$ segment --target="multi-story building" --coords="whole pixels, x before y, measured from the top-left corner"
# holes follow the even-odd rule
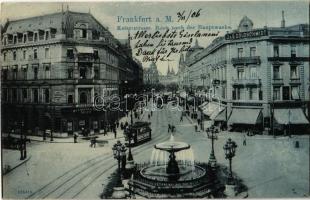
[[[158,84],[159,82],[159,72],[155,63],[153,61],[148,68],[144,68],[143,73],[143,80],[145,84]]]
[[[206,48],[189,57],[186,61],[186,67],[192,76],[188,79],[197,80],[192,82],[194,87],[201,86],[202,83],[198,81],[195,72],[203,72],[205,79],[204,88],[208,89],[209,93],[212,98],[205,112],[213,121],[219,121],[232,127],[251,129],[265,129],[273,130],[280,129],[292,132],[298,128],[303,128],[305,124],[309,125],[308,117],[309,115],[307,105],[309,101],[309,24],[302,24],[286,27],[283,13],[281,27],[272,27],[254,28],[253,22],[246,16],[241,20],[238,29],[226,34],[224,37],[217,38]],[[219,106],[219,110],[214,108]]]
[[[64,135],[83,129],[98,131],[117,117],[116,112],[104,111],[96,107],[97,97],[105,97],[115,94],[120,94],[124,91],[119,84],[126,81],[142,84],[141,75],[141,65],[132,59],[129,39],[125,44],[114,38],[112,34],[89,13],[78,13],[67,10],[57,13],[12,21],[7,21],[3,28],[1,37],[2,45],[1,52],[2,62],[2,131],[18,127],[19,122],[24,121],[25,129],[32,133],[38,134],[47,129],[51,129],[55,134]]]

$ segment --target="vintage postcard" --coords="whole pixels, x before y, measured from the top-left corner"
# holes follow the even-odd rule
[[[310,73],[309,66],[309,1],[149,1],[11,2],[1,2],[1,129],[2,199],[103,199],[154,198],[158,199],[195,198],[309,198]]]

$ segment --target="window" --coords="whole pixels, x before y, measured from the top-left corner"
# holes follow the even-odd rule
[[[23,36],[23,43],[26,43],[27,39],[27,35],[25,33]]]
[[[38,33],[36,33],[38,32],[34,33],[34,41],[35,43],[38,39]]]
[[[81,38],[86,38],[87,36],[87,30],[85,29],[81,29],[80,34]]]
[[[86,68],[84,67],[80,67],[80,79],[86,79]]]
[[[244,69],[243,68],[239,68],[237,71],[238,79],[241,80],[239,79],[244,79],[245,77]]]
[[[291,87],[291,98],[294,100],[300,99],[299,91],[299,87]]]
[[[34,79],[38,79],[38,67],[36,65],[33,69],[34,75]]]
[[[24,88],[22,90],[22,101],[25,102],[26,102],[28,97],[27,90],[28,89]]]
[[[67,49],[67,58],[73,59],[74,58],[74,54],[73,49]]]
[[[45,65],[45,79],[50,79],[50,65]]]
[[[13,53],[13,60],[16,60],[17,58],[17,54],[15,50]]]
[[[37,59],[37,49],[34,49],[34,50],[33,54],[34,52],[33,57],[35,59]]]
[[[281,79],[280,70],[280,66],[273,66],[273,79]]]
[[[49,89],[47,88],[45,89],[44,90],[44,101],[45,103],[49,103],[50,93],[49,94]]]
[[[67,100],[69,104],[72,104],[73,102],[73,95],[68,95],[68,99]]]
[[[257,78],[257,68],[255,67],[251,67],[250,70],[250,76],[252,79]]]
[[[22,75],[24,80],[27,80],[27,65],[23,65],[25,66],[22,66]]]
[[[46,31],[45,34],[45,40],[48,40],[49,38],[49,31]]]
[[[256,47],[250,47],[250,57],[252,57],[256,56]]]
[[[97,68],[95,68],[94,71],[94,79],[99,79],[100,77],[99,69]]]
[[[290,78],[293,79],[298,79],[299,78],[298,74],[298,70],[297,66],[290,66]]]
[[[80,95],[80,103],[83,104],[87,104],[87,96],[85,92],[82,92]]]
[[[291,47],[291,57],[295,58],[296,56],[296,47],[297,46],[293,45]]]
[[[32,89],[33,95],[33,101],[34,103],[38,103],[39,101],[38,89]]]
[[[3,54],[3,61],[6,61],[6,57],[7,53],[5,51]]]
[[[273,100],[281,100],[280,93],[280,87],[274,87],[273,90]]]
[[[282,90],[283,94],[282,92],[282,99],[285,100],[290,100],[290,87],[288,86],[284,86]]]
[[[73,69],[68,69],[67,74],[68,72],[68,77],[67,75],[68,79],[72,79],[73,77]]]
[[[8,73],[7,69],[3,69],[1,70],[2,72],[2,78],[3,80],[7,80],[8,74]]]
[[[14,67],[13,72],[13,78],[12,76],[13,80],[17,80],[17,66],[12,66]]]
[[[94,58],[96,61],[99,57],[98,54],[98,50],[94,50]]]
[[[45,48],[45,58],[50,58],[49,48]]]
[[[243,48],[238,48],[238,58],[242,58],[243,56]]]
[[[26,58],[26,50],[23,50],[23,60],[27,59]]]
[[[279,57],[279,46],[277,45],[275,45],[273,49],[274,51],[274,57]]]
[[[17,36],[13,36],[13,43],[16,44],[17,42]]]

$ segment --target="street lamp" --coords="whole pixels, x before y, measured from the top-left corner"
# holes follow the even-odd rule
[[[209,166],[212,166],[210,167],[215,168],[216,166],[216,158],[214,152],[214,140],[217,140],[218,138],[216,134],[215,136],[215,133],[214,126],[212,126],[206,130],[208,138],[211,139],[211,151],[209,159]]]
[[[125,190],[122,183],[121,178],[121,160],[123,163],[124,154],[126,157],[126,147],[118,140],[116,144],[114,144],[112,148],[113,154],[115,159],[117,159],[118,163],[118,179],[116,187],[114,187],[114,192],[113,190],[112,198],[117,199],[121,199],[126,198],[126,195]]]
[[[132,130],[132,126],[129,126],[131,127],[125,129],[125,135],[127,135],[128,141],[128,153],[127,164],[126,169],[132,170],[134,167],[134,161],[133,156],[131,150],[131,142],[133,135]]]
[[[228,183],[229,185],[233,185],[235,183],[233,183],[232,166],[232,159],[235,155],[236,147],[237,149],[237,144],[229,138],[226,143],[223,147],[225,154],[225,159],[229,159],[229,170]]]

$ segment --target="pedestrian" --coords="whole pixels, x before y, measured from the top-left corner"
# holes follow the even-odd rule
[[[244,133],[243,140],[243,146],[246,146],[246,137]]]
[[[168,125],[168,133],[169,133],[171,129],[171,125],[169,123]]]
[[[104,136],[108,135],[107,134],[107,129],[108,128],[104,127]]]
[[[175,132],[175,127],[176,126],[172,125],[172,132]]]
[[[180,122],[183,122],[183,115],[181,114],[180,118]]]
[[[77,143],[77,137],[78,137],[76,132],[75,134],[74,132],[74,143]]]
[[[119,127],[119,120],[117,120],[116,125],[118,129]]]
[[[127,126],[128,128],[128,122],[126,120],[124,128],[124,130]]]
[[[153,111],[151,109],[151,117],[153,115]]]
[[[195,132],[197,132],[198,127],[199,126],[195,125]]]

